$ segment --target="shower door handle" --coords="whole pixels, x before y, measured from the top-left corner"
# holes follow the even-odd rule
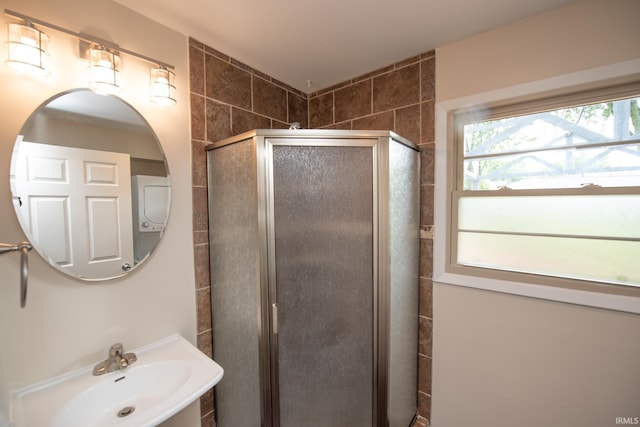
[[[278,312],[277,305],[278,304],[274,303],[272,305],[272,328],[273,334],[277,334],[278,332],[278,327],[277,316]]]

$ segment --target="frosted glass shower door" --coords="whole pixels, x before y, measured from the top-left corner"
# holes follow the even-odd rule
[[[256,267],[259,261],[257,250],[259,238],[256,226],[258,214],[255,204],[257,188],[255,146],[250,139],[209,151],[208,158],[209,180],[209,219],[210,233],[211,279],[214,284],[211,288],[213,339],[215,343],[214,358],[225,370],[224,379],[216,387],[216,408],[218,425],[226,427],[241,426],[260,426],[263,415],[261,407],[260,337],[262,333],[260,321],[260,303],[261,297]]]
[[[272,152],[275,285],[271,284],[271,292],[277,306],[277,330],[274,360],[274,382],[278,390],[276,394],[275,424],[284,427],[369,427],[373,426],[374,306],[375,291],[374,270],[374,149],[362,140],[357,144],[344,141],[352,146],[339,145],[311,146],[274,143]]]

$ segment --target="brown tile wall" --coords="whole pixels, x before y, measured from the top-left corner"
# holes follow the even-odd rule
[[[195,262],[198,330],[198,347],[208,355],[213,356],[212,330],[211,325],[206,165],[205,148],[207,144],[256,128],[287,128],[289,123],[298,122],[305,128],[392,130],[420,145],[422,162],[421,185],[421,227],[419,357],[418,425],[426,425],[430,417],[431,384],[432,288],[432,264],[434,117],[434,83],[435,53],[431,51],[342,83],[331,88],[307,95],[237,61],[191,38],[189,45],[191,113],[194,250]],[[216,425],[212,391],[201,398],[202,427],[210,427]]]
[[[434,165],[435,134],[434,127],[435,111],[435,51],[430,51],[309,95],[309,124],[310,128],[392,130],[416,143],[421,148],[421,233],[420,256],[420,289],[418,403],[419,425],[426,425],[430,419],[431,394],[432,338],[432,259],[433,245]]]

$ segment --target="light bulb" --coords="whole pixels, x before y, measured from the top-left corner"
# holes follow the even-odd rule
[[[112,94],[117,93],[120,89],[120,58],[117,52],[112,51],[97,45],[92,45],[89,50],[90,62],[90,70],[91,78],[89,84],[91,89],[100,94]]]
[[[14,23],[8,23],[8,57],[6,64],[12,68],[25,73],[37,75],[49,75],[48,64],[49,57],[47,52],[48,44],[48,36],[32,26]]]
[[[175,73],[161,66],[156,68],[152,68],[150,72],[150,101],[163,105],[172,105],[176,103],[175,92],[176,89],[175,84]]]

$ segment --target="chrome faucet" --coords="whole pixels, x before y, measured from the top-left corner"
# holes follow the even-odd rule
[[[133,352],[123,354],[123,345],[120,343],[116,343],[111,346],[109,352],[109,357],[95,366],[93,370],[93,375],[96,376],[116,371],[122,370],[137,360],[137,356]]]

